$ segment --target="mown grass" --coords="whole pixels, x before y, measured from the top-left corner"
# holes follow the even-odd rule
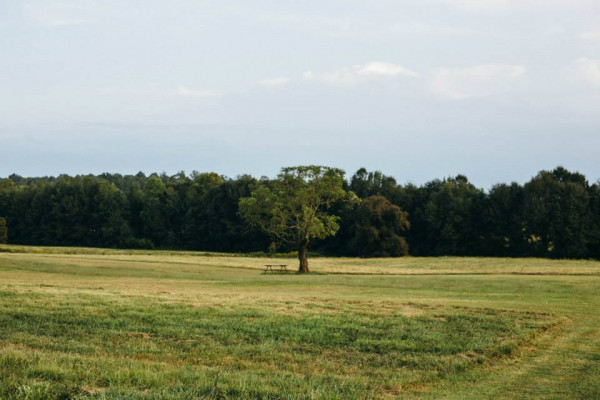
[[[354,258],[313,257],[310,261],[311,271],[318,273],[351,275],[406,275],[410,274],[419,275],[505,274],[558,275],[600,275],[600,260],[555,260],[532,258],[448,257],[413,257],[391,258],[372,258],[368,259]],[[297,260],[287,257],[249,256],[245,254],[234,254],[199,252],[106,249],[90,248],[26,246],[16,245],[0,245],[0,253],[10,253],[16,256],[27,257],[32,254],[38,254],[50,260],[68,255],[74,256],[67,259],[71,264],[83,261],[89,266],[95,263],[104,267],[120,268],[128,261],[130,266],[137,264],[146,271],[151,264],[155,271],[157,268],[173,272],[171,266],[175,264],[212,267],[225,267],[245,269],[263,270],[266,263],[288,264],[291,270],[296,269]],[[56,263],[51,261],[52,268],[56,268]]]
[[[0,253],[0,399],[237,399],[507,398],[598,398],[600,385],[600,301],[598,263],[563,261],[544,264],[544,260],[495,260],[458,258],[394,260],[317,259],[312,266],[321,275],[261,274],[263,259],[154,252],[140,254],[116,251],[81,254],[77,249],[68,249],[71,255],[36,247],[36,253]],[[393,272],[357,274],[371,268],[382,268]],[[415,269],[426,270],[427,274],[416,274]]]

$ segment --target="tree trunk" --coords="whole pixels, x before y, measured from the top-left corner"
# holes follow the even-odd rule
[[[298,255],[299,259],[299,268],[298,272],[301,273],[308,273],[309,271],[307,256],[307,243],[301,243],[299,247]]]

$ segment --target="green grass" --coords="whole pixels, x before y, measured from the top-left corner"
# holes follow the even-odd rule
[[[505,398],[588,399],[600,397],[600,263],[591,261],[553,261],[534,259],[437,258],[374,259],[311,259],[314,275],[260,273],[268,259],[214,254],[4,246],[0,258],[0,399],[308,399],[451,398],[460,399]]]

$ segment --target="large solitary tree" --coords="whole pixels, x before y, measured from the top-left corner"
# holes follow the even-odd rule
[[[250,196],[241,199],[239,205],[239,213],[247,223],[262,230],[279,242],[293,245],[298,249],[299,265],[299,273],[309,273],[307,254],[308,244],[315,239],[321,239],[335,234],[339,228],[338,217],[328,212],[331,205],[348,194],[343,188],[344,178],[344,171],[339,169],[320,166],[300,166],[284,168],[275,180],[258,182],[254,187]]]

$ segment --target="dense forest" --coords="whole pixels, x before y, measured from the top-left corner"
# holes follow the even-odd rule
[[[339,217],[340,229],[334,237],[316,243],[313,249],[323,254],[369,257],[410,255],[423,256],[455,255],[472,256],[528,256],[562,258],[600,258],[600,182],[590,184],[582,174],[559,167],[551,171],[542,171],[525,184],[497,184],[487,191],[477,188],[463,175],[429,182],[423,185],[399,184],[390,176],[360,168],[345,184],[345,190],[354,193],[331,206],[329,211]],[[0,241],[19,244],[138,248],[181,249],[230,252],[283,251],[294,250],[271,242],[265,234],[246,225],[237,212],[240,199],[249,196],[257,182],[268,182],[268,178],[257,179],[247,175],[229,178],[213,173],[181,173],[172,176],[153,174],[122,175],[114,174],[28,178],[15,175],[0,180]]]

